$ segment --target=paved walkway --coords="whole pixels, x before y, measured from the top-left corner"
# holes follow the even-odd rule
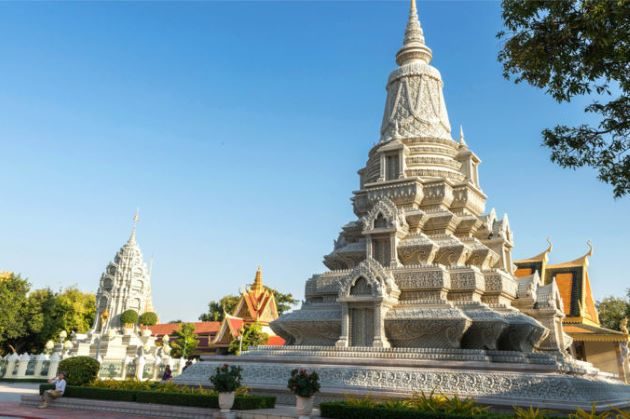
[[[0,402],[0,419],[8,418],[37,419],[71,419],[94,418],[95,412],[89,411],[58,408],[38,409],[37,407],[25,406],[20,406],[18,402]],[[132,416],[127,414],[119,413],[96,412],[98,419],[149,419],[147,416]],[[153,416],[151,419],[156,419]]]
[[[37,407],[25,406],[20,406],[20,399],[22,395],[38,395],[39,384],[33,383],[14,383],[0,382],[0,419],[10,418],[37,419],[63,419],[90,418],[94,418],[94,412],[82,411],[59,408],[39,409]],[[105,419],[145,419],[148,417],[102,412],[98,412],[98,417]]]

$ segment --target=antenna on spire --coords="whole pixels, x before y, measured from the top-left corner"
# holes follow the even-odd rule
[[[468,145],[467,144],[465,141],[464,130],[463,132],[463,127],[460,123],[460,136],[459,140],[461,145],[464,146]]]

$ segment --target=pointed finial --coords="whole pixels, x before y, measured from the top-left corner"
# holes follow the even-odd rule
[[[549,237],[547,237],[546,240],[548,244],[548,248],[546,249],[545,253],[548,253],[552,251],[553,247],[553,245]]]
[[[133,217],[133,225],[131,234],[128,242],[133,243],[135,243],[136,239],[136,231],[137,225],[139,221],[139,209],[136,209],[136,210]]]
[[[459,139],[460,143],[462,146],[466,146],[468,144],[465,141],[464,133],[463,131],[463,127],[460,123],[460,137]]]
[[[255,279],[254,283],[252,287],[252,291],[256,292],[260,292],[263,290],[262,275],[262,267],[258,266],[255,277]]]
[[[592,242],[589,240],[587,240],[587,246],[589,247],[589,251],[587,252],[585,256],[588,257],[592,257],[594,248],[593,247]]]
[[[421,61],[427,64],[430,63],[432,56],[432,52],[425,44],[424,34],[419,21],[415,0],[411,0],[408,23],[406,27],[403,46],[398,52],[396,56],[396,61],[401,66],[408,63],[416,61]]]

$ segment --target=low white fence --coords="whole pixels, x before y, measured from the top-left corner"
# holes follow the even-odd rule
[[[160,380],[167,365],[171,367],[173,377],[179,375],[185,366],[186,360],[173,358],[169,356],[161,358],[152,356],[138,355],[138,356],[112,361],[106,360],[101,362],[99,378],[121,380],[134,378],[140,380]],[[0,358],[0,378],[20,380],[50,379],[56,376],[61,360],[73,356],[55,352],[50,355],[46,354],[30,355],[26,353],[22,354],[13,353]]]

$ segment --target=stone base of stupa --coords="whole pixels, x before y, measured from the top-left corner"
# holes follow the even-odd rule
[[[497,406],[531,406],[549,409],[574,410],[578,407],[590,409],[594,402],[598,409],[630,407],[630,387],[584,362],[559,360],[551,354],[458,349],[400,348],[365,348],[309,347],[286,346],[282,347],[259,347],[240,356],[206,356],[174,380],[181,384],[208,386],[210,377],[218,366],[223,364],[238,365],[243,368],[243,383],[254,393],[275,394],[279,403],[294,403],[294,398],[285,387],[292,369],[303,368],[318,371],[322,388],[318,400],[339,400],[349,396],[369,396],[376,399],[405,398],[420,392],[473,398],[482,403]]]

